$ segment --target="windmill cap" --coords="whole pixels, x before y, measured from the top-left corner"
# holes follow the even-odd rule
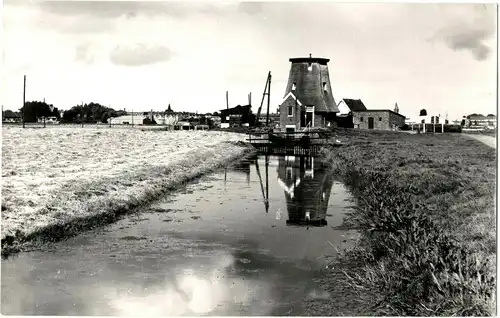
[[[299,57],[297,58],[291,58],[288,60],[292,63],[318,63],[322,65],[325,65],[331,60],[326,58],[310,57]]]

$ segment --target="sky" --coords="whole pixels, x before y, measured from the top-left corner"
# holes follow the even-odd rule
[[[81,103],[97,102],[110,107],[132,111],[165,110],[169,103],[174,111],[211,112],[226,108],[226,91],[229,91],[229,107],[248,104],[248,92],[252,93],[252,108],[255,113],[261,102],[268,71],[272,73],[271,96],[271,112],[275,112],[283,98],[290,68],[289,58],[307,56],[330,58],[328,65],[333,93],[337,103],[343,98],[361,99],[369,109],[393,109],[396,101],[402,114],[413,119],[423,107],[431,114],[449,115],[450,121],[471,113],[496,114],[497,64],[497,9],[495,4],[430,4],[384,3],[189,1],[178,2],[114,1],[53,1],[5,0],[3,8],[1,103],[5,109],[18,110],[23,104],[23,75],[27,75],[26,100],[45,100],[63,111]]]

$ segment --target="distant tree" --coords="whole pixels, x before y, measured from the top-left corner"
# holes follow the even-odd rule
[[[155,125],[157,124],[155,120],[154,119],[152,120],[148,117],[147,117],[143,119],[143,124],[146,125]]]
[[[217,112],[213,112],[212,115],[213,116],[220,116],[219,112],[215,111]]]
[[[493,114],[488,114],[487,117],[495,117],[495,115]]]
[[[97,103],[92,103],[81,105],[77,105],[72,107],[68,110],[64,112],[62,120],[64,122],[78,123],[82,122],[91,123],[96,123],[98,122],[107,123],[109,118],[121,116],[126,115],[126,112],[123,110],[117,111],[109,107],[104,106]]]
[[[426,109],[421,109],[420,111],[420,115],[418,116],[427,116],[427,112]]]
[[[24,110],[24,122],[36,122],[38,117],[55,117],[59,119],[61,118],[59,110],[52,105],[45,102],[37,101],[30,101],[25,103],[25,104],[20,110],[21,114]],[[51,107],[53,108],[51,111]]]

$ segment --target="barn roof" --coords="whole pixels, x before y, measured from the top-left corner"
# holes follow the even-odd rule
[[[241,106],[243,105],[238,105],[232,108],[219,110],[221,113],[228,114],[240,114],[249,113],[251,110],[251,105],[247,105]]]
[[[362,111],[367,110],[367,109],[363,102],[359,99],[343,99],[343,100],[347,106],[348,106],[351,111]]]

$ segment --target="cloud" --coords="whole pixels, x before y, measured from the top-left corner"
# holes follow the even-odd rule
[[[491,49],[488,45],[487,41],[495,35],[495,27],[496,19],[494,13],[494,7],[481,4],[480,5],[464,6],[457,5],[452,7],[444,7],[446,23],[447,24],[436,32],[435,38],[443,41],[446,46],[455,51],[465,50],[469,51],[476,60],[481,61],[485,60],[491,55]]]
[[[458,28],[454,28],[450,30],[447,30],[443,36],[443,40],[448,47],[454,50],[469,50],[472,54],[475,59],[479,61],[486,60],[489,56],[491,52],[491,48],[489,46],[485,45],[484,41],[490,37],[493,33],[493,31],[477,28],[464,28],[460,29]]]
[[[91,44],[89,43],[85,43],[77,46],[75,50],[75,61],[80,62],[86,64],[91,64],[94,62],[95,56],[90,52]]]
[[[166,47],[162,46],[148,46],[144,44],[139,44],[134,47],[128,47],[116,46],[110,54],[110,59],[113,64],[117,65],[121,65],[133,67],[138,66],[154,64],[170,60],[174,54]]]
[[[238,5],[238,12],[245,13],[251,15],[253,15],[258,14],[263,12],[263,4],[259,2],[240,2]]]
[[[111,18],[124,17],[133,18],[142,15],[149,16],[166,15],[178,18],[182,18],[188,15],[199,13],[206,14],[214,14],[218,15],[227,12],[227,8],[236,6],[233,4],[228,5],[219,3],[215,4],[199,2],[177,2],[169,1],[165,2],[151,1],[49,1],[38,3],[39,8],[47,12],[64,16],[80,16],[84,15],[105,18]]]

